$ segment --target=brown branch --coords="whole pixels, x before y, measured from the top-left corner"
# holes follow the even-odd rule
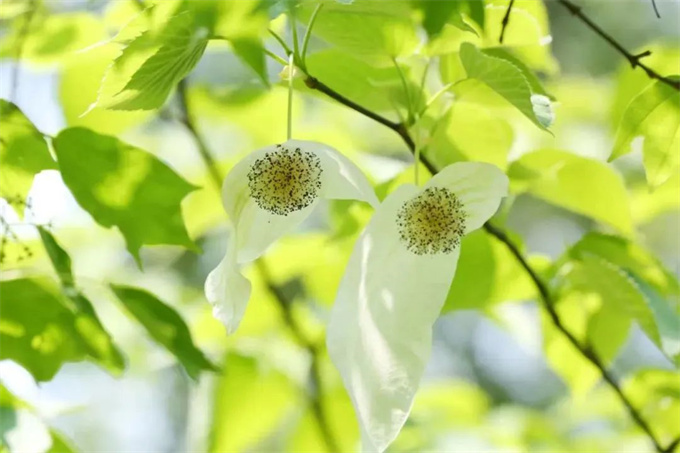
[[[297,343],[307,351],[311,359],[309,375],[310,386],[309,397],[311,408],[326,446],[329,452],[339,452],[340,448],[330,429],[330,425],[327,419],[325,405],[323,401],[323,382],[320,370],[320,352],[318,347],[305,335],[295,319],[291,310],[292,302],[278,285],[274,284],[264,260],[259,259],[257,263],[258,269],[264,280],[269,291],[275,298],[282,315],[284,322],[291,332]]]
[[[547,311],[552,321],[558,329],[580,353],[598,369],[606,383],[614,390],[631,417],[646,434],[659,453],[669,453],[677,445],[678,441],[673,442],[670,446],[663,448],[647,423],[625,394],[620,385],[593,350],[580,342],[564,325],[554,307],[554,301],[548,287],[528,262],[520,250],[503,230],[488,222],[484,224],[484,229],[503,243],[510,251],[531,278],[539,293],[542,304]],[[415,155],[415,146],[406,126],[400,123],[396,123],[361,106],[338,93],[312,76],[308,74],[305,81],[307,86],[323,93],[344,105],[357,111],[392,130],[400,136],[407,146],[411,153]],[[439,169],[421,152],[420,159],[432,174],[436,174]]]
[[[634,54],[630,52],[598,25],[591,20],[588,16],[584,14],[581,7],[568,0],[557,0],[557,2],[563,6],[573,15],[578,18],[588,27],[608,43],[628,60],[634,70],[637,67],[641,68],[647,75],[650,78],[665,84],[680,92],[680,80],[675,80],[661,75],[648,66],[641,62],[641,59],[651,54],[650,50],[638,54]]]
[[[499,42],[502,44],[504,40],[504,35],[507,27],[509,23],[511,12],[514,5],[514,0],[510,0],[505,14],[502,20],[501,25],[501,32],[499,38]]]
[[[310,389],[308,395],[313,414],[317,422],[320,431],[327,448],[331,452],[340,451],[336,440],[332,433],[326,415],[325,406],[323,400],[323,382],[319,368],[320,352],[316,346],[310,341],[306,337],[294,317],[291,310],[291,303],[284,292],[274,282],[269,273],[265,264],[262,260],[258,260],[257,267],[268,289],[274,297],[281,311],[284,322],[299,345],[305,349],[309,355],[311,360],[309,374]],[[221,193],[222,179],[217,164],[201,134],[197,130],[188,99],[187,94],[187,82],[184,78],[178,85],[177,91],[182,115],[180,120],[187,129],[196,143],[198,151],[209,172],[212,181],[217,191]]]

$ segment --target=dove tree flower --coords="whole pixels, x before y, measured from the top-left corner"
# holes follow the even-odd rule
[[[508,179],[502,171],[490,164],[466,162],[450,165],[433,177],[422,189],[412,185],[402,185],[387,197],[377,210],[355,246],[339,288],[327,332],[327,347],[332,361],[339,370],[358,417],[364,451],[381,452],[394,440],[408,417],[418,385],[430,355],[432,327],[443,306],[456,270],[463,235],[479,228],[495,213],[508,189]]]
[[[231,235],[225,256],[219,264],[209,275],[205,284],[205,293],[208,300],[213,306],[213,315],[225,325],[228,333],[233,333],[237,328],[244,314],[251,291],[251,284],[241,273],[241,268],[261,256],[271,244],[287,232],[293,229],[308,217],[320,199],[353,199],[367,202],[375,207],[378,201],[370,184],[358,167],[337,151],[325,144],[309,141],[289,140],[282,144],[269,146],[253,152],[234,166],[224,181],[222,191],[223,204],[230,220]]]

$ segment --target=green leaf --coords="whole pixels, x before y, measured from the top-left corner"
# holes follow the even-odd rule
[[[535,112],[531,97],[532,93],[531,86],[520,69],[508,60],[485,54],[470,43],[462,43],[460,49],[460,58],[468,77],[481,81],[509,102],[537,126],[543,130],[547,130]]]
[[[552,37],[550,32],[548,16],[545,2],[532,0],[514,0],[510,22],[505,31],[503,47],[512,49],[512,52],[533,68],[549,74],[555,73],[558,68],[557,63],[551,54],[550,44]],[[498,41],[502,25],[502,20],[506,13],[510,0],[486,0],[485,17],[485,25],[483,47],[498,47]]]
[[[51,284],[43,279],[24,279],[0,281],[0,292],[2,296],[2,317],[0,321],[0,359],[11,359],[27,369],[37,381],[47,381],[53,378],[62,365],[67,362],[79,361],[85,358],[86,352],[76,327],[76,317],[61,303],[58,295]]]
[[[76,317],[75,327],[80,334],[89,355],[101,365],[115,373],[120,373],[125,367],[125,361],[123,355],[113,341],[110,335],[105,329],[98,317],[92,303],[76,288],[71,266],[71,260],[69,255],[57,242],[53,235],[43,227],[38,227],[40,237],[62,285],[62,292],[66,299],[70,302],[69,307]]]
[[[442,1],[414,0],[413,3],[416,8],[421,10],[423,17],[423,27],[427,34],[429,39],[433,39],[439,35],[443,28],[448,23],[464,30],[474,31],[470,26],[465,23],[459,12],[463,2],[459,1]]]
[[[63,286],[69,287],[70,288],[75,287],[75,283],[72,271],[71,261],[70,257],[67,253],[57,242],[53,235],[46,229],[41,226],[38,229],[39,234],[53,266]]]
[[[7,199],[19,199],[24,201],[32,184],[34,176],[43,170],[55,169],[56,165],[49,152],[47,144],[42,134],[29,120],[16,105],[0,98],[0,119],[2,123],[0,130],[0,196]]]
[[[235,38],[230,41],[235,54],[252,69],[260,78],[265,85],[269,85],[264,49],[262,40],[248,37],[242,37],[240,38]]]
[[[680,165],[680,115],[680,92],[660,82],[655,81],[631,101],[623,115],[617,134],[616,140],[610,161],[630,152],[631,143],[634,138],[640,136],[644,137],[643,150],[644,163],[648,182],[653,188],[662,184],[674,174],[678,172]],[[677,76],[673,79],[678,80]]]
[[[224,370],[221,376],[216,393],[212,435],[209,452],[271,451],[271,448],[263,448],[266,437],[285,421],[287,415],[297,406],[299,392],[286,376],[273,370],[261,369],[256,359],[229,353],[224,363]],[[231,429],[223,429],[227,425]]]
[[[164,163],[145,151],[122,142],[113,137],[98,134],[83,128],[70,128],[62,131],[55,139],[53,144],[64,182],[68,187],[81,207],[90,213],[96,222],[105,227],[117,226],[126,239],[127,248],[141,266],[139,251],[142,245],[163,244],[181,245],[196,251],[196,247],[188,236],[182,217],[180,203],[184,197],[196,187],[188,183]]]
[[[79,51],[97,43],[107,38],[105,27],[102,21],[92,14],[81,12],[52,14],[54,13],[43,14],[39,11],[33,14],[28,30],[23,19],[12,22],[13,28],[12,32],[5,35],[0,43],[0,56],[14,58],[18,51],[17,47],[21,44],[21,59],[37,63],[50,63],[62,61],[67,58],[73,56]]]
[[[456,273],[451,285],[444,308],[443,312],[460,309],[478,309],[483,310],[497,303],[508,301],[516,301],[530,299],[536,296],[536,289],[526,272],[521,268],[516,259],[500,241],[481,230],[479,230],[464,237],[461,244],[461,252]]]
[[[680,426],[677,422],[680,417],[680,381],[676,370],[643,369],[625,382],[623,390],[629,397],[633,406],[643,413],[647,421],[653,429],[657,437],[662,445],[668,445],[680,436]]]
[[[149,335],[158,343],[163,346],[178,359],[187,372],[193,379],[197,379],[201,371],[205,370],[216,371],[217,369],[194,344],[189,330],[186,324],[179,314],[171,307],[161,301],[152,294],[143,290],[129,286],[111,285],[113,291],[129,312],[146,330]]]
[[[527,192],[546,201],[607,224],[617,229],[626,235],[632,235],[633,229],[627,192],[621,177],[607,164],[563,151],[551,150],[542,150],[525,154],[511,165],[508,172],[511,182],[511,188],[516,193]]]
[[[46,453],[76,453],[77,451],[73,445],[66,439],[64,435],[60,433],[53,429],[50,429],[50,435],[52,440],[52,444],[50,448]]]
[[[146,111],[117,111],[102,109],[94,109],[83,115],[91,105],[96,103],[102,81],[107,72],[112,78],[112,62],[120,53],[117,43],[105,43],[91,48],[64,62],[59,71],[59,100],[67,126],[77,126],[86,127],[100,133],[113,135],[121,133],[132,127],[141,125],[153,113]]]
[[[676,296],[672,305],[667,298],[662,296],[646,281],[639,278],[636,274],[630,275],[634,280],[649,302],[652,311],[656,321],[661,339],[661,349],[677,366],[680,362],[680,305]]]
[[[307,56],[307,66],[312,74],[327,85],[344,96],[370,109],[382,111],[393,111],[395,106],[408,107],[408,100],[398,71],[393,65],[389,67],[375,67],[347,53],[337,49],[327,49]],[[413,95],[419,91],[418,86],[407,77],[409,92]],[[404,72],[409,73],[406,67]]]
[[[584,253],[579,260],[570,261],[563,276],[565,281],[561,291],[572,296],[577,293],[581,299],[591,298],[594,309],[593,315],[588,319],[587,338],[601,358],[607,361],[613,359],[627,337],[631,322],[636,321],[653,342],[661,347],[661,339],[655,319],[649,303],[636,283],[622,269],[600,257]]]
[[[536,73],[510,51],[503,48],[488,48],[481,51],[487,55],[505,60],[512,64],[519,69],[531,88],[532,93],[539,94],[549,97],[551,97],[546,91]]]
[[[461,101],[453,103],[445,115],[438,123],[425,152],[438,168],[443,168],[452,163],[460,161],[479,161],[492,163],[502,169],[507,167],[508,154],[514,139],[514,133],[508,122],[497,116],[492,115],[484,107]],[[480,135],[480,129],[486,132]]]
[[[319,14],[312,33],[335,47],[377,66],[392,66],[392,58],[411,54],[419,43],[415,26],[411,18],[411,10],[407,2],[391,2],[388,7],[370,0],[356,0],[350,5],[341,4],[336,2],[325,2],[324,7]],[[301,8],[300,15],[302,20],[308,20],[314,7]]]
[[[612,98],[611,113],[611,124],[614,133],[619,126],[624,112],[632,100],[650,85],[650,79],[644,71],[632,70],[628,61],[621,59],[616,76],[616,90]],[[632,49],[634,56],[648,50],[652,53],[644,58],[644,63],[661,74],[676,74],[680,65],[680,48],[677,42],[666,41],[664,42],[653,42],[644,44],[644,48]]]
[[[629,240],[621,237],[594,232],[589,232],[569,249],[569,254],[572,258],[579,259],[587,255],[596,255],[621,268],[652,286],[656,291],[665,296],[678,295],[680,291],[680,286],[676,278],[651,253]]]
[[[101,106],[115,110],[149,110],[161,107],[176,84],[186,76],[197,64],[206,48],[209,36],[209,29],[202,27],[196,27],[193,15],[188,12],[182,12],[171,19],[157,39],[161,44],[160,48],[138,68],[120,92],[113,94],[110,99],[99,99],[98,102]],[[127,49],[136,49],[135,40],[125,49],[119,58],[125,58]],[[146,34],[136,39],[147,40]]]

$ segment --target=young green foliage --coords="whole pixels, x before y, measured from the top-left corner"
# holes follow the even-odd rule
[[[59,244],[51,233],[43,227],[38,227],[41,240],[61,284],[64,301],[71,301],[66,306],[72,311],[77,318],[75,326],[82,338],[88,353],[98,363],[116,374],[120,374],[125,369],[125,359],[110,335],[105,329],[98,317],[90,300],[76,287],[71,265],[71,258]]]
[[[628,197],[622,178],[607,164],[567,152],[554,150],[542,150],[526,154],[512,164],[508,171],[511,181],[511,188],[517,193],[527,192],[554,204],[612,226],[626,235],[631,235],[633,230]]]
[[[0,196],[10,199],[15,198],[25,199],[32,184],[34,176],[43,170],[56,168],[56,164],[51,156],[46,142],[42,134],[31,122],[16,105],[0,98]],[[23,215],[20,209],[19,215]]]
[[[610,161],[630,152],[631,144],[634,138],[640,136],[644,137],[643,150],[644,163],[648,182],[654,188],[659,186],[679,170],[680,162],[680,95],[678,91],[656,80],[631,101],[624,113],[618,130],[615,144]]]
[[[144,327],[151,338],[164,347],[177,358],[191,378],[197,379],[202,371],[216,371],[217,369],[194,344],[188,327],[180,315],[172,308],[147,291],[132,287],[120,285],[111,285],[112,289],[120,301],[131,315]]]
[[[468,77],[479,80],[484,83],[514,106],[540,129],[547,130],[545,123],[535,112],[535,108],[532,102],[532,90],[530,84],[520,68],[516,66],[507,58],[488,55],[469,43],[462,43],[460,49],[460,58]]]
[[[119,92],[110,94],[110,97],[101,98],[97,101],[101,106],[116,110],[149,110],[161,107],[178,82],[184,78],[194,67],[200,59],[207,45],[209,36],[209,30],[197,24],[195,16],[189,11],[182,11],[172,18],[152,41],[160,45],[157,51],[138,68]],[[128,45],[117,60],[126,58],[137,49],[139,41],[145,41],[149,39],[145,32]]]
[[[54,147],[62,177],[78,203],[101,225],[106,227],[117,226],[125,238],[128,250],[141,266],[139,250],[143,245],[163,244],[180,245],[196,251],[196,247],[189,237],[182,218],[180,203],[188,193],[196,189],[163,162],[147,152],[120,141],[114,137],[101,135],[84,128],[70,128],[62,131],[54,140]]]
[[[77,317],[63,305],[58,293],[50,282],[44,279],[21,278],[21,279],[0,281],[0,293],[2,293],[2,314],[0,334],[0,359],[9,359],[13,360],[28,370],[37,381],[46,381],[51,380],[64,363],[83,360],[87,354],[87,349],[77,329]]]

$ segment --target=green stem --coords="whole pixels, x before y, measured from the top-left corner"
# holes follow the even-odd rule
[[[288,68],[288,94],[287,117],[287,140],[292,140],[292,116],[293,94],[294,63],[295,56],[292,53],[289,57]]]
[[[308,46],[311,36],[314,25],[318,15],[323,6],[323,3],[318,3],[315,8],[310,18],[303,40],[302,51],[300,61],[301,59],[301,66],[306,72],[306,58]]]
[[[288,62],[283,58],[273,52],[268,50],[269,49],[264,49],[266,55],[278,62],[284,66],[288,65]]]
[[[402,70],[396,59],[397,58],[392,57],[393,63],[400,77],[402,85],[407,101],[407,109],[408,111],[407,122],[411,122],[413,118],[413,103],[407,81],[405,75]]]
[[[284,50],[287,56],[291,54],[293,54],[293,52],[290,48],[285,42],[281,36],[280,36],[275,32],[271,29],[268,29],[268,32],[274,37]]]
[[[294,6],[291,5],[289,8],[289,16],[291,32],[293,43],[293,54],[296,60],[300,58],[300,53],[296,19],[294,10]]]

